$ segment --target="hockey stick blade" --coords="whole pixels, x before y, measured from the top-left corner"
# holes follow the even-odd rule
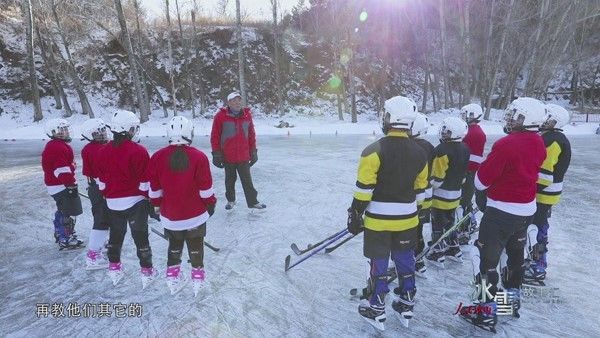
[[[288,254],[285,259],[285,271],[288,271],[289,269],[291,258],[290,254],[289,256]]]
[[[353,235],[345,239],[339,243],[332,247],[329,247],[325,249],[325,253],[330,253],[332,252],[342,245],[350,240],[356,236],[357,235]]]

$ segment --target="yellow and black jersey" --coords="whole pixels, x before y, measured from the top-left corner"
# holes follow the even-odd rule
[[[371,144],[362,152],[358,170],[358,174],[353,204],[361,204],[366,206],[364,224],[367,229],[378,231],[403,231],[416,227],[418,223],[418,213],[417,200],[424,200],[424,192],[427,185],[428,166],[425,151],[413,140],[409,139],[405,132],[391,131],[388,135]]]
[[[444,210],[451,210],[459,206],[461,195],[461,188],[465,177],[470,154],[469,148],[462,142],[443,142],[434,148],[432,155],[432,165],[431,182],[433,190],[432,208]]]
[[[543,132],[542,137],[546,147],[547,156],[542,165],[538,178],[538,189],[536,197],[537,202],[542,204],[553,205],[557,204],[559,200],[563,185],[563,178],[569,166],[571,157],[571,149],[570,142],[562,132],[555,130]]]
[[[428,173],[427,180],[428,184],[425,190],[425,194],[424,199],[421,205],[421,209],[427,209],[431,208],[432,202],[432,187],[430,182],[431,176],[432,164],[433,160],[432,155],[434,147],[430,142],[424,139],[420,138],[414,138],[415,142],[421,146],[425,152],[428,159]]]

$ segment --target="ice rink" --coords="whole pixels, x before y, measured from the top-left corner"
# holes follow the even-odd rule
[[[459,303],[469,303],[472,268],[467,255],[464,263],[447,263],[445,270],[430,266],[426,274],[428,279],[418,278],[415,317],[407,330],[395,316],[388,296],[386,331],[381,334],[360,318],[357,311],[359,300],[350,298],[349,289],[364,286],[366,261],[362,254],[362,234],[331,254],[318,254],[285,273],[284,260],[292,242],[304,247],[346,227],[346,210],[351,202],[358,161],[362,149],[375,140],[376,136],[258,136],[259,162],[251,169],[259,200],[267,205],[267,210],[250,212],[246,206],[239,181],[237,187],[237,205],[230,213],[224,210],[224,171],[212,166],[215,190],[218,200],[216,213],[208,222],[207,242],[222,248],[217,254],[206,249],[205,264],[209,286],[195,299],[190,287],[172,297],[162,278],[143,291],[133,242],[128,233],[122,255],[126,276],[115,288],[104,271],[84,271],[86,249],[59,253],[53,238],[52,218],[55,206],[44,185],[40,162],[44,141],[30,140],[0,143],[0,336],[93,336],[320,337],[414,336],[425,337],[491,336],[454,315]],[[598,211],[600,204],[600,138],[596,136],[571,136],[573,157],[566,177],[561,203],[552,211],[547,284],[553,295],[540,294],[522,299],[521,319],[499,316],[497,337],[600,337],[599,307],[600,253]],[[164,275],[167,250],[166,241],[150,232],[155,265]],[[91,225],[90,203],[83,198],[84,215],[78,217],[76,230],[86,243]],[[70,302],[73,308],[95,305],[95,315],[76,317],[67,311]],[[143,138],[142,143],[152,153],[166,144],[166,138]],[[85,192],[85,180],[81,174],[80,141],[74,141],[80,191]],[[44,305],[62,307],[64,312],[38,317],[37,308]],[[196,137],[194,145],[210,155],[209,137]],[[137,309],[133,316],[117,317],[118,304]],[[98,317],[99,307],[111,309],[111,315]],[[161,228],[158,222],[150,222],[151,227]],[[189,274],[190,266],[184,264],[184,273]]]

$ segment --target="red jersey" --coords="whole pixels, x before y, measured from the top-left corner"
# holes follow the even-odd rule
[[[87,144],[83,147],[81,151],[82,162],[82,172],[84,176],[94,179],[98,179],[98,174],[96,168],[96,162],[98,158],[100,150],[104,145],[103,143],[92,141]]]
[[[66,188],[66,186],[72,186],[76,184],[75,175],[75,169],[76,165],[74,161],[74,156],[72,148],[64,140],[56,139],[51,139],[46,145],[42,153],[42,166],[44,173],[44,182],[50,195],[57,194]]]
[[[480,190],[487,190],[488,201],[487,206],[494,207],[511,214],[522,216],[529,216],[534,214],[536,210],[536,204],[535,199],[536,195],[538,174],[541,166],[546,156],[546,151],[542,137],[535,132],[515,132],[500,139],[494,144],[491,151],[478,170],[475,179],[475,187]]]
[[[150,189],[149,194],[152,204],[160,206],[161,222],[164,228],[177,231],[190,229],[201,225],[207,221],[209,217],[206,206],[216,204],[216,199],[212,186],[212,178],[208,158],[202,151],[190,146],[169,145],[153,154],[148,167],[148,176],[150,180]],[[173,171],[170,167],[170,156],[179,149],[183,150],[188,158],[188,168],[182,171]]]
[[[470,156],[467,171],[474,172],[478,169],[480,164],[483,160],[483,154],[486,141],[486,136],[481,127],[477,124],[469,124],[467,133],[463,141],[467,146],[470,150]]]
[[[99,187],[106,199],[109,209],[114,210],[126,210],[147,197],[149,185],[146,178],[146,172],[149,159],[149,155],[146,149],[142,146],[129,140],[126,140],[118,146],[113,141],[103,146],[98,153],[98,158],[95,160]]]
[[[233,116],[228,107],[223,107],[217,113],[214,118],[211,134],[211,144],[213,152],[222,152],[224,157],[224,161],[228,163],[238,163],[250,161],[250,154],[252,150],[256,149],[256,142],[255,131],[250,110],[249,108],[243,108],[240,117]]]

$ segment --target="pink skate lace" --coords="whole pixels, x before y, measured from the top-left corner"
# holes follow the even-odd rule
[[[166,271],[167,277],[178,277],[180,270],[180,265],[175,265],[177,266],[169,266],[167,269],[167,273]]]
[[[153,271],[154,271],[152,267],[144,268],[143,266],[141,269],[141,273],[145,276],[151,276],[153,275]]]
[[[88,250],[87,255],[87,256],[90,260],[95,261],[98,256],[99,253],[97,251],[93,250]]]
[[[109,265],[109,271],[120,271],[121,269],[121,263],[119,262],[115,262],[117,263],[110,262]]]
[[[205,279],[205,270],[202,268],[193,268],[191,273],[192,277],[193,280],[197,280],[204,281]]]

